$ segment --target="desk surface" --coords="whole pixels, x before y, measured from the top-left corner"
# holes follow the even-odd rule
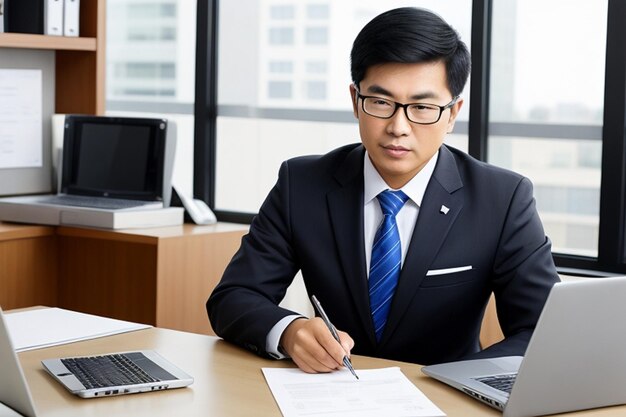
[[[104,416],[218,416],[236,417],[241,416],[282,416],[261,372],[260,367],[293,367],[290,361],[265,360],[214,337],[157,328],[150,328],[145,330],[44,349],[22,352],[19,356],[39,413],[41,417]],[[46,374],[39,363],[42,359],[62,356],[98,354],[140,349],[153,349],[195,377],[195,382],[188,388],[157,392],[93,399],[81,399],[70,394]],[[423,375],[418,365],[365,357],[354,356],[353,361],[356,369],[377,368],[393,366],[399,366],[407,377],[450,417],[461,417],[501,416],[502,414],[457,391]],[[575,413],[579,417],[606,417],[626,414],[626,405]]]

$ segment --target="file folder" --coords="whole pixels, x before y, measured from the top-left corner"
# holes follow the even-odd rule
[[[63,35],[70,37],[75,37],[79,36],[79,24],[80,16],[79,12],[80,4],[80,0],[64,0],[63,25]]]
[[[20,33],[43,34],[44,25],[43,18],[43,0],[4,0],[4,24],[5,22],[4,32]]]
[[[4,11],[4,0],[0,0],[0,33],[3,33],[4,31],[4,22],[5,18]]]
[[[63,36],[63,0],[44,0],[44,34],[46,35]]]

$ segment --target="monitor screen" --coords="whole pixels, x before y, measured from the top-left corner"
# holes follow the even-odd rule
[[[161,119],[151,119],[84,116],[66,116],[62,165],[62,193],[150,200],[159,200],[162,196],[164,164],[166,122]]]

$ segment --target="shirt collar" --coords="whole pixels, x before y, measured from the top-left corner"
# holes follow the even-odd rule
[[[438,157],[439,151],[437,151],[417,175],[416,175],[406,184],[400,189],[419,207],[421,205],[427,186],[434,171]],[[385,182],[375,168],[370,159],[367,150],[364,157],[364,205],[366,205],[372,200],[381,192],[390,188]]]

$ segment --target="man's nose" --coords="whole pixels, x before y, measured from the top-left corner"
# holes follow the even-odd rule
[[[387,128],[387,132],[395,136],[404,136],[408,135],[411,131],[412,126],[406,115],[404,108],[398,107],[395,113],[389,120]]]

